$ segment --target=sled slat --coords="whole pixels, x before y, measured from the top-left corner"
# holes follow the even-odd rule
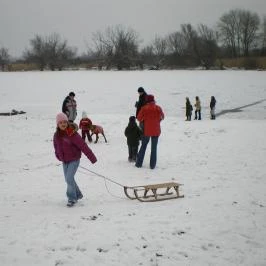
[[[182,184],[177,183],[173,182],[167,182],[169,183],[153,184],[140,186],[128,187],[124,187],[124,191],[126,196],[131,199],[137,199],[142,202],[152,202],[165,200],[172,199],[180,198],[184,197],[184,195],[180,195],[179,192],[179,188]],[[133,192],[129,194],[128,190],[132,191]],[[172,188],[174,192],[169,192]]]

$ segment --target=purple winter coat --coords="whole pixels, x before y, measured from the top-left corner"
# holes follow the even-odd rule
[[[58,160],[66,163],[68,162],[77,160],[81,158],[81,153],[82,151],[93,164],[98,160],[92,151],[78,133],[76,132],[70,135],[66,133],[65,134],[61,134],[57,131],[54,135],[53,141],[55,152],[55,154]]]

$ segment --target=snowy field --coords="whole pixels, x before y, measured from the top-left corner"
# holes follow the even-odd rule
[[[0,266],[43,265],[90,265],[134,266],[221,265],[266,265],[266,87],[266,73],[258,71],[144,71],[120,72],[75,71],[69,72],[46,72],[0,73],[0,112],[7,112],[14,109],[27,111],[25,115],[1,116],[0,147]],[[99,160],[94,166],[83,156],[80,163],[83,167],[112,179],[121,184],[131,186],[174,181],[184,184],[180,189],[185,198],[151,203],[144,203],[126,198],[120,186],[107,182],[102,178],[83,169],[77,172],[76,179],[85,197],[73,208],[66,208],[65,184],[62,167],[53,154],[52,136],[55,130],[55,115],[60,112],[63,99],[71,91],[75,92],[78,105],[78,123],[82,112],[86,111],[93,122],[104,127],[108,144],[101,137],[98,144],[89,144]],[[162,134],[159,139],[157,168],[149,170],[149,148],[146,154],[143,167],[139,169],[127,161],[127,148],[124,132],[129,116],[135,114],[134,104],[137,99],[137,89],[141,85],[148,93],[154,94],[157,102],[164,110],[166,118],[161,124]],[[189,96],[192,103],[198,94],[203,106],[202,121],[185,122],[185,97]],[[213,94],[217,99],[217,120],[209,120],[209,102]]]

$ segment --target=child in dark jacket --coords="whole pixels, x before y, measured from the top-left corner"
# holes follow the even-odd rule
[[[81,137],[77,132],[78,128],[76,124],[72,124],[68,122],[68,117],[63,113],[59,113],[56,117],[57,130],[54,135],[53,141],[55,152],[57,159],[63,163],[63,168],[66,184],[67,182],[67,189],[66,193],[68,200],[67,206],[71,207],[78,201],[76,200],[82,199],[83,196],[78,186],[75,181],[74,177],[80,163],[81,153],[84,153],[90,161],[94,164],[97,160],[94,154]]]
[[[86,112],[83,111],[82,114],[82,119],[80,120],[79,127],[81,130],[82,136],[82,138],[85,142],[86,135],[87,137],[89,142],[92,142],[92,139],[90,133],[90,129],[92,125],[92,121],[88,118]]]
[[[129,121],[128,125],[125,129],[125,131],[124,133],[127,138],[128,152],[129,156],[128,157],[128,161],[131,162],[135,162],[138,151],[139,142],[141,138],[142,134],[142,133],[141,129],[137,125],[135,116],[131,116],[129,119]]]
[[[191,121],[191,119],[193,108],[188,97],[186,97],[186,121]]]
[[[211,96],[210,107],[210,112],[211,118],[213,121],[216,117],[215,112],[216,100],[214,96]]]

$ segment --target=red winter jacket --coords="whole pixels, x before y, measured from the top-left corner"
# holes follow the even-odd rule
[[[63,132],[59,130],[54,134],[53,142],[55,151],[55,154],[58,160],[66,163],[68,162],[77,160],[81,158],[81,152],[83,152],[91,162],[92,163],[96,163],[97,159],[94,154],[81,137],[73,128],[69,127],[64,131]]]
[[[164,119],[164,114],[160,106],[156,105],[155,102],[150,102],[143,106],[138,114],[137,118],[139,122],[144,122],[144,135],[147,136],[159,136],[161,132],[160,125],[160,121]]]
[[[88,118],[83,118],[80,120],[79,127],[80,129],[85,131],[89,131],[91,126],[92,126],[92,121]]]

